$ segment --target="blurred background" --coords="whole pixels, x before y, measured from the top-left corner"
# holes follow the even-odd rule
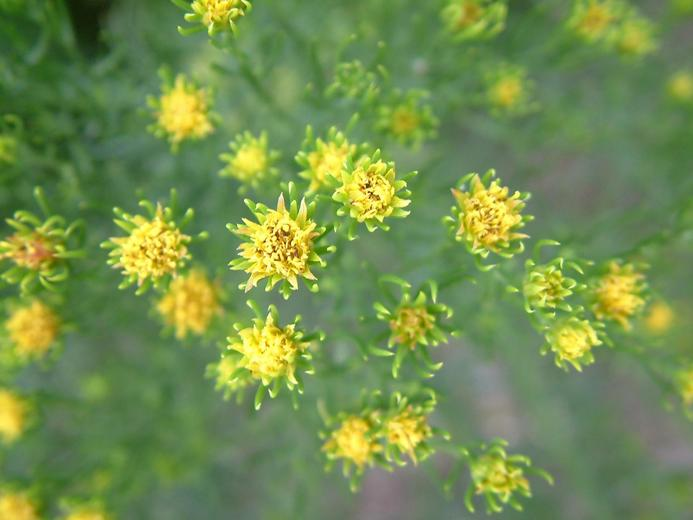
[[[693,19],[661,1],[633,2],[658,25],[659,52],[630,61],[574,41],[564,34],[570,7],[565,1],[510,1],[507,28],[493,40],[474,45],[451,42],[442,35],[441,3],[404,0],[258,1],[240,23],[234,52],[213,46],[205,32],[183,38],[176,30],[185,14],[170,2],[125,0],[0,1],[0,115],[13,114],[22,124],[11,127],[18,142],[16,160],[0,169],[0,215],[9,216],[17,209],[35,210],[31,189],[42,185],[55,212],[87,221],[87,254],[67,284],[65,318],[73,327],[57,360],[23,370],[14,384],[37,398],[37,426],[0,456],[1,480],[39,486],[42,497],[101,495],[119,519],[323,518],[368,519],[470,518],[462,499],[469,478],[464,475],[447,497],[439,483],[452,463],[444,454],[392,473],[368,470],[360,492],[352,495],[339,470],[324,474],[318,401],[333,413],[356,406],[361,389],[401,389],[388,377],[390,360],[374,358],[362,363],[349,333],[366,336],[372,332],[359,318],[373,315],[377,276],[390,271],[415,283],[440,277],[456,264],[470,266],[467,250],[452,243],[440,221],[453,203],[449,190],[463,174],[495,168],[510,188],[533,193],[527,210],[537,218],[526,229],[532,237],[557,239],[579,256],[600,262],[623,255],[672,227],[693,196],[693,109],[667,97],[666,82],[675,71],[692,67]],[[476,281],[449,286],[439,297],[456,311],[453,321],[463,335],[433,352],[445,366],[429,383],[442,397],[432,423],[449,430],[460,443],[501,436],[555,476],[555,486],[536,481],[524,512],[506,511],[501,517],[533,519],[693,519],[693,432],[659,370],[691,355],[691,239],[660,241],[643,253],[652,292],[675,308],[675,325],[664,334],[653,335],[636,323],[633,333],[616,335],[614,348],[600,347],[596,363],[581,373],[557,370],[551,357],[538,355],[543,340],[496,278],[470,270]],[[248,318],[244,295],[236,287],[245,277],[226,268],[239,242],[224,227],[248,214],[233,180],[218,178],[219,155],[238,131],[268,132],[271,148],[281,151],[281,179],[294,180],[300,168],[294,161],[308,123],[322,131],[332,125],[344,128],[355,110],[347,101],[322,97],[338,62],[353,59],[386,67],[393,87],[426,89],[440,123],[438,137],[413,150],[359,126],[352,137],[380,146],[402,171],[419,170],[412,183],[412,215],[394,223],[391,232],[367,234],[341,248],[321,277],[321,293],[301,291],[285,304],[276,293],[252,295],[258,302],[279,304],[284,316],[302,312],[308,327],[320,327],[328,334],[315,377],[308,379],[298,412],[285,395],[254,412],[250,395],[241,405],[224,400],[204,374],[206,365],[215,361],[234,320]],[[192,231],[208,230],[211,239],[193,246],[194,259],[223,280],[228,310],[215,339],[179,341],[163,333],[150,296],[135,297],[132,290],[118,291],[119,273],[108,267],[99,243],[118,233],[111,220],[114,205],[134,213],[139,198],[163,200],[174,186],[182,203],[197,210]],[[213,136],[185,146],[176,154],[146,130],[152,119],[145,98],[160,95],[159,67],[185,73],[214,90],[214,110],[222,117]],[[485,63],[508,61],[527,68],[537,108],[521,118],[498,118],[477,102]],[[270,205],[279,194],[276,187],[247,195]],[[523,257],[501,268],[511,276],[521,273]]]

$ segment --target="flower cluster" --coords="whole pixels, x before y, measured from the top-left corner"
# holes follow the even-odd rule
[[[352,222],[349,228],[349,236],[354,237],[355,223],[364,223],[369,231],[374,231],[377,227],[388,231],[389,227],[385,222],[385,218],[396,217],[405,217],[410,213],[405,209],[410,203],[410,193],[407,189],[407,178],[415,173],[409,173],[401,179],[396,179],[396,168],[394,162],[387,162],[381,159],[380,151],[376,150],[372,156],[363,156],[355,161],[347,161],[346,167],[341,171],[341,183],[334,192],[332,199],[343,206],[337,210],[338,216],[347,216],[351,218]]]
[[[446,30],[457,41],[479,40],[492,38],[504,30],[507,16],[507,3],[503,0],[448,0],[447,4],[440,14]]]
[[[299,393],[303,392],[302,374],[312,374],[314,370],[311,363],[312,356],[309,348],[312,342],[323,338],[321,333],[306,334],[296,327],[302,317],[297,316],[292,323],[283,327],[279,323],[279,318],[277,308],[271,305],[265,318],[253,301],[248,301],[249,306],[254,310],[256,316],[250,326],[239,323],[233,324],[236,334],[228,338],[228,350],[239,353],[241,357],[237,362],[237,367],[227,380],[227,384],[233,384],[238,377],[249,376],[260,382],[255,397],[255,408],[259,410],[266,390],[273,399],[279,392],[283,382],[290,391],[296,389]]]
[[[429,294],[422,288],[415,292],[413,297],[411,291],[411,285],[406,281],[393,276],[382,277],[383,282],[398,285],[401,291],[401,296],[398,300],[387,291],[383,291],[387,299],[385,303],[376,302],[374,306],[377,318],[388,323],[390,334],[387,344],[389,348],[397,347],[391,372],[396,379],[405,357],[413,357],[424,369],[424,374],[428,376],[441,367],[443,363],[434,363],[431,359],[428,347],[447,342],[449,335],[455,332],[442,321],[450,319],[453,313],[451,308],[437,301],[437,285],[433,282],[429,282]],[[373,352],[378,354],[377,346]]]
[[[431,441],[436,437],[447,439],[449,435],[442,430],[430,426],[428,420],[436,405],[436,397],[433,391],[427,390],[411,398],[399,392],[394,393],[387,399],[378,391],[372,393],[356,413],[343,412],[328,421],[329,430],[321,433],[321,437],[326,441],[323,446],[328,462],[328,470],[337,459],[342,461],[344,474],[350,481],[350,488],[355,491],[366,468],[378,465],[391,470],[391,462],[402,466],[407,464],[403,457],[407,457],[415,464],[428,458],[434,451]]]
[[[281,282],[280,291],[287,300],[292,291],[298,290],[298,278],[302,277],[310,290],[318,291],[317,279],[311,270],[312,265],[324,266],[325,264],[320,255],[334,251],[332,246],[320,246],[319,242],[327,232],[327,228],[321,227],[311,218],[315,210],[315,202],[307,204],[304,198],[299,204],[295,197],[295,186],[290,182],[288,191],[289,205],[287,209],[283,193],[279,196],[276,209],[271,209],[262,204],[256,204],[249,200],[244,201],[257,219],[257,223],[244,218],[242,224],[226,226],[230,231],[244,240],[239,247],[239,258],[232,260],[229,265],[231,269],[244,271],[251,276],[241,287],[247,292],[256,286],[259,281],[268,278],[267,290],[271,290],[277,283]]]
[[[476,173],[471,173],[462,178],[452,192],[458,205],[452,208],[453,217],[447,217],[445,221],[455,234],[456,240],[463,242],[472,254],[485,258],[492,252],[501,256],[508,258],[524,250],[522,239],[527,238],[526,234],[517,232],[533,217],[521,214],[529,197],[528,193],[515,192],[511,195],[509,189],[501,185],[499,179],[494,179],[496,170],[490,169],[483,177]]]
[[[173,191],[171,195],[172,202],[171,206],[155,205],[146,200],[140,201],[140,206],[147,210],[148,216],[128,214],[119,208],[113,208],[117,218],[113,221],[128,235],[120,237],[113,237],[100,245],[104,248],[110,249],[108,262],[114,269],[120,269],[125,279],[118,288],[125,288],[134,284],[138,285],[137,294],[142,294],[151,286],[158,286],[161,280],[176,275],[179,269],[186,264],[190,257],[188,246],[192,239],[190,236],[183,234],[181,230],[193,217],[193,209],[188,209],[179,226],[174,220],[176,195]]]
[[[508,455],[505,449],[507,442],[498,439],[487,445],[482,445],[480,454],[466,453],[469,461],[472,483],[467,490],[465,498],[465,503],[470,511],[474,512],[473,498],[475,494],[484,496],[486,503],[487,512],[501,512],[505,503],[517,510],[523,509],[518,497],[531,497],[531,487],[526,473],[532,473],[542,477],[549,483],[553,483],[551,476],[544,471],[533,467],[529,458],[522,455]]]
[[[175,152],[183,141],[203,139],[213,132],[215,116],[211,111],[211,94],[209,90],[197,87],[194,83],[181,74],[172,79],[166,71],[162,71],[162,93],[159,98],[149,97],[147,101],[152,110],[155,119],[154,123],[149,126],[149,130],[157,137],[167,139],[171,145]]]
[[[281,154],[276,151],[268,149],[268,135],[263,131],[257,138],[249,132],[245,132],[236,136],[229,146],[231,153],[222,153],[219,158],[227,165],[218,173],[223,177],[231,177],[241,182],[243,186],[250,186],[256,189],[264,182],[278,175],[278,170],[273,166]]]
[[[210,36],[222,32],[235,32],[237,27],[235,23],[251,9],[252,5],[249,0],[194,0],[189,4],[182,0],[173,0],[175,4],[188,13],[184,17],[185,21],[195,25],[191,27],[187,28],[178,27],[180,34],[186,35],[206,29]]]

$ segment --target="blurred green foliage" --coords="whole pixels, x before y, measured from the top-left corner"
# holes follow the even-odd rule
[[[693,183],[693,106],[674,102],[667,94],[667,79],[676,71],[691,66],[693,20],[665,2],[641,2],[640,10],[658,24],[659,52],[641,59],[626,59],[574,39],[564,27],[571,8],[564,0],[510,1],[505,31],[483,43],[458,42],[446,34],[441,14],[445,1],[362,0],[314,2],[259,0],[237,24],[237,36],[212,43],[205,32],[183,38],[177,31],[184,14],[170,2],[84,0],[8,1],[0,2],[0,132],[15,139],[0,157],[0,214],[9,217],[18,209],[36,210],[32,189],[42,185],[54,213],[87,222],[86,259],[77,262],[66,285],[60,314],[71,327],[58,358],[0,377],[34,398],[37,418],[21,441],[0,451],[0,479],[35,490],[50,517],[62,497],[101,497],[118,518],[467,518],[463,497],[467,476],[445,497],[440,483],[452,463],[442,452],[418,468],[367,472],[359,494],[351,494],[339,472],[323,473],[318,402],[333,414],[357,405],[362,389],[407,390],[408,379],[391,380],[391,359],[360,356],[356,340],[369,341],[384,330],[371,306],[380,299],[377,277],[392,272],[414,284],[460,276],[441,290],[440,299],[454,310],[452,324],[463,336],[432,351],[444,365],[428,383],[440,395],[433,421],[462,443],[500,436],[555,477],[554,487],[537,482],[523,512],[505,511],[509,518],[619,519],[691,518],[693,477],[692,431],[677,404],[667,414],[661,404],[677,402],[668,375],[691,356],[691,235]],[[297,412],[284,394],[254,412],[251,395],[240,405],[224,400],[204,376],[206,365],[216,360],[233,323],[250,317],[239,285],[247,276],[227,269],[239,243],[224,227],[250,217],[235,180],[219,177],[220,155],[238,132],[267,133],[270,148],[282,152],[276,164],[282,181],[299,181],[294,155],[300,150],[308,123],[322,136],[330,126],[350,127],[350,141],[368,141],[396,162],[400,173],[413,170],[411,216],[393,221],[390,232],[359,230],[360,239],[350,242],[340,235],[316,295],[303,289],[285,303],[277,293],[252,294],[261,304],[276,303],[288,318],[300,311],[308,328],[326,331],[315,376],[308,376]],[[537,218],[525,228],[531,237],[558,239],[565,254],[600,261],[634,255],[650,264],[647,274],[652,292],[675,308],[675,326],[663,337],[653,337],[638,323],[630,334],[614,333],[614,349],[599,348],[595,363],[580,374],[558,370],[551,358],[538,355],[543,339],[531,326],[520,300],[507,293],[505,279],[521,281],[523,258],[516,258],[485,274],[477,270],[464,247],[452,241],[440,221],[454,202],[449,190],[463,174],[495,168],[511,188],[533,193],[527,209]],[[190,246],[194,259],[221,279],[229,312],[209,337],[182,342],[162,333],[150,296],[117,290],[121,275],[108,267],[99,243],[117,233],[111,219],[114,205],[134,213],[139,198],[162,200],[176,187],[182,206],[195,208],[194,231],[208,230],[210,239]],[[325,94],[340,63],[358,59],[383,91],[423,90],[439,124],[435,140],[426,131],[418,148],[376,129],[370,104]],[[219,124],[209,139],[183,144],[178,153],[146,131],[152,119],[145,100],[160,91],[158,71],[163,65],[213,89]],[[484,100],[487,73],[505,62],[524,67],[532,84],[532,108],[518,118],[491,113]],[[280,188],[271,182],[249,196],[273,207]],[[14,287],[3,287],[3,300],[14,298]]]

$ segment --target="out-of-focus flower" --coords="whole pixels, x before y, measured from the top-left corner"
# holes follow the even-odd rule
[[[629,330],[631,326],[629,320],[645,306],[644,292],[646,288],[644,276],[634,264],[622,264],[617,261],[612,261],[607,266],[607,272],[593,282],[593,293],[594,303],[592,309],[598,320],[613,320],[619,323],[624,329]]]
[[[247,292],[256,286],[259,281],[268,277],[267,287],[268,291],[281,281],[280,291],[286,299],[292,292],[298,289],[298,279],[302,277],[310,290],[317,291],[317,279],[311,270],[311,264],[326,265],[320,255],[333,251],[334,247],[320,246],[319,242],[328,230],[324,227],[319,227],[311,217],[315,209],[315,202],[307,204],[304,198],[299,204],[295,198],[295,186],[290,182],[289,189],[289,207],[287,208],[283,193],[279,196],[276,209],[270,209],[265,205],[246,200],[246,204],[256,217],[257,223],[244,218],[242,224],[226,226],[230,231],[244,240],[239,247],[239,258],[232,260],[229,265],[234,270],[242,270],[251,276],[241,287]]]
[[[215,389],[222,392],[225,400],[236,394],[239,402],[242,396],[242,390],[251,385],[253,381],[251,374],[244,367],[240,365],[241,357],[237,352],[226,352],[218,361],[207,366],[206,375],[215,380]]]
[[[491,0],[449,0],[446,6],[440,13],[446,30],[456,40],[461,41],[486,39],[494,37],[504,29],[507,16],[507,6],[505,1]]]
[[[183,340],[190,333],[201,335],[207,331],[214,317],[219,315],[222,310],[219,300],[219,288],[207,278],[203,271],[196,269],[172,280],[164,295],[158,302],[156,308],[166,324],[174,328],[176,337]]]
[[[61,325],[58,317],[52,309],[36,298],[27,304],[18,307],[11,311],[10,315],[4,324],[14,351],[19,358],[25,360],[43,357],[55,343],[59,334]]]
[[[418,146],[424,141],[435,137],[438,121],[434,114],[431,106],[425,101],[430,95],[427,91],[410,90],[405,93],[398,90],[392,94],[392,100],[382,103],[378,109],[376,124],[376,129],[390,136],[404,145]]]
[[[220,176],[235,178],[244,185],[249,185],[256,189],[264,182],[278,175],[278,171],[274,164],[280,155],[278,151],[268,150],[268,137],[266,132],[262,132],[257,138],[249,132],[245,132],[236,136],[234,140],[228,145],[233,153],[222,153],[219,158],[227,164],[220,172]]]
[[[10,134],[0,134],[0,164],[8,165],[12,165],[16,162],[18,145],[16,137]]]
[[[528,193],[514,192],[511,196],[509,188],[502,186],[499,179],[495,179],[495,170],[491,169],[482,177],[475,173],[468,174],[458,182],[458,187],[451,190],[458,205],[452,208],[453,216],[444,220],[454,232],[456,240],[463,242],[471,253],[486,258],[490,252],[509,258],[525,249],[522,240],[528,235],[517,232],[533,217],[521,214],[529,197]]]
[[[345,98],[358,100],[364,103],[369,103],[375,100],[381,91],[378,85],[378,76],[373,72],[367,69],[360,60],[355,60],[350,62],[342,62],[336,65],[333,83],[328,86],[326,90],[326,96],[340,96]],[[381,75],[383,71],[381,68]]]
[[[553,322],[546,328],[546,344],[541,353],[545,354],[550,351],[555,354],[555,362],[557,366],[567,371],[569,362],[577,371],[582,371],[582,366],[590,364],[594,362],[593,348],[602,344],[596,328],[588,320],[580,319],[574,315],[566,319],[559,319]]]
[[[197,140],[205,138],[214,131],[213,121],[215,117],[211,110],[211,94],[209,90],[197,87],[194,83],[181,74],[173,80],[164,71],[163,76],[162,94],[159,98],[149,97],[148,102],[154,113],[155,122],[148,128],[155,136],[167,139],[170,143],[172,148],[175,152],[184,140]]]
[[[657,49],[658,45],[655,35],[655,29],[653,23],[646,18],[636,13],[632,13],[628,15],[620,26],[615,36],[615,46],[620,53],[626,56],[631,56],[638,57],[653,53]]]
[[[661,334],[665,333],[670,329],[676,318],[674,311],[670,305],[663,301],[659,300],[652,303],[649,308],[647,313],[644,318],[644,324],[648,331],[654,334]]]
[[[306,136],[301,150],[296,156],[296,162],[304,169],[298,173],[300,177],[310,181],[308,193],[313,193],[323,188],[332,186],[341,176],[341,172],[346,166],[346,162],[355,158],[359,152],[360,147],[349,142],[344,134],[335,127],[329,129],[325,140],[314,137],[312,129],[309,125],[306,130]]]
[[[516,65],[503,64],[488,71],[486,75],[486,100],[493,114],[500,116],[518,116],[526,114],[534,110],[536,105],[532,100],[534,85],[528,76],[527,70],[523,67]]]
[[[26,429],[29,415],[29,405],[26,400],[10,390],[4,388],[0,388],[0,438],[4,444],[10,444],[19,438]],[[1,514],[0,518],[3,518]]]
[[[7,491],[0,494],[0,519],[5,520],[39,520],[38,508],[34,502],[27,494]]]
[[[406,190],[407,182],[403,179],[396,179],[396,170],[394,162],[386,162],[381,159],[380,151],[378,149],[371,157],[365,156],[348,165],[341,173],[341,184],[335,191],[332,198],[343,206],[336,212],[340,216],[348,216],[355,222],[365,224],[370,232],[378,228],[389,229],[388,225],[384,222],[386,218],[395,217],[405,217],[410,213],[405,209],[410,203],[410,192]]]
[[[568,21],[568,25],[575,33],[579,37],[590,43],[596,43],[608,41],[616,29],[617,24],[627,10],[627,5],[621,0],[578,0],[574,3],[572,14]]]
[[[693,73],[687,70],[681,70],[674,73],[670,78],[667,84],[667,94],[675,101],[683,104],[687,104],[693,102]]]
[[[64,520],[112,520],[112,516],[105,512],[105,510],[100,506],[94,505],[75,506],[67,515],[63,516]]]

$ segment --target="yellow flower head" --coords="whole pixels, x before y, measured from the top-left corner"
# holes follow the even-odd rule
[[[163,84],[161,98],[149,98],[149,104],[154,109],[155,123],[149,128],[156,136],[167,138],[175,151],[183,140],[196,140],[201,139],[212,133],[214,129],[212,122],[213,117],[210,111],[210,92],[205,89],[199,88],[183,75],[178,75],[172,84]]]
[[[681,371],[677,374],[677,382],[679,393],[684,404],[684,406],[689,407],[693,406],[693,365],[689,368]]]
[[[417,462],[416,448],[432,436],[432,430],[427,421],[426,416],[415,412],[413,407],[410,405],[397,415],[386,421],[385,431],[387,442],[395,446],[401,451],[408,454],[415,463]]]
[[[236,136],[234,141],[228,144],[233,153],[225,153],[220,155],[220,159],[227,164],[220,172],[220,176],[234,178],[245,184],[250,185],[256,188],[264,181],[277,175],[278,171],[273,165],[279,156],[279,152],[268,150],[268,137],[266,132],[262,132],[259,137],[255,137],[249,131]]]
[[[215,379],[215,390],[223,392],[225,400],[234,393],[241,391],[252,383],[252,377],[242,377],[238,375],[237,370],[244,367],[240,366],[241,357],[227,353],[218,362],[208,365],[207,370],[207,376]]]
[[[244,218],[243,223],[236,226],[227,225],[232,232],[245,240],[239,247],[240,257],[230,262],[231,269],[244,271],[250,275],[249,280],[240,286],[247,292],[257,285],[260,280],[268,278],[268,291],[279,282],[283,282],[281,290],[284,297],[288,298],[292,290],[298,290],[298,278],[302,277],[312,290],[317,290],[316,278],[311,269],[311,264],[317,263],[322,266],[325,264],[318,254],[323,248],[317,248],[317,240],[325,233],[325,228],[320,228],[310,217],[315,207],[314,203],[307,205],[304,198],[298,205],[292,194],[295,187],[290,184],[289,193],[291,201],[287,210],[283,194],[279,195],[276,210],[270,209],[263,205],[246,201],[259,222],[253,222]]]
[[[559,307],[565,310],[570,310],[570,306],[564,300],[571,295],[578,284],[574,279],[565,276],[563,269],[564,262],[562,258],[557,258],[546,264],[537,266],[531,259],[526,262],[526,269],[527,273],[523,282],[523,292],[525,299],[525,308],[529,314],[538,309],[555,309]],[[568,264],[582,274],[581,268],[572,262]]]
[[[621,17],[624,11],[625,5],[619,0],[580,0],[574,3],[573,12],[569,20],[568,24],[578,36],[588,42],[593,43],[600,41],[604,41],[614,29],[615,25]]]
[[[36,506],[33,501],[24,494],[11,492],[5,492],[0,497],[0,520],[38,520],[39,517]]]
[[[11,443],[21,436],[26,427],[29,411],[28,405],[25,400],[9,390],[0,388],[0,439],[7,444]],[[3,519],[2,515],[0,515],[0,519]]]
[[[639,57],[654,52],[657,48],[657,43],[653,24],[647,19],[637,14],[633,13],[625,19],[619,29],[615,39],[616,47],[622,55]]]
[[[630,329],[630,324],[628,320],[641,310],[645,303],[643,296],[645,288],[644,275],[636,270],[635,266],[631,264],[622,265],[618,262],[612,261],[608,266],[608,272],[596,281],[594,289],[594,300],[593,311],[598,320],[608,319],[616,321],[626,329]]]
[[[475,173],[468,175],[461,180],[459,189],[453,189],[452,192],[459,206],[453,209],[456,219],[446,219],[450,225],[456,226],[456,239],[465,242],[470,252],[486,257],[490,251],[508,257],[524,250],[521,240],[528,235],[516,232],[531,218],[521,214],[529,195],[517,192],[510,195],[509,189],[501,185],[498,179],[491,180],[495,175],[495,170],[490,170],[482,177]],[[519,241],[516,247],[511,246],[513,241]]]
[[[597,332],[589,322],[573,316],[565,320],[556,321],[546,332],[547,343],[542,353],[550,351],[554,352],[556,365],[567,370],[567,363],[571,364],[577,371],[582,371],[582,365],[588,365],[594,362],[592,348],[602,344]]]
[[[189,259],[187,245],[192,238],[181,232],[172,219],[172,210],[157,204],[156,209],[149,204],[144,204],[150,211],[150,218],[139,215],[131,215],[123,212],[117,208],[114,210],[118,218],[115,222],[129,233],[126,237],[113,237],[101,246],[112,249],[109,262],[114,268],[121,269],[126,279],[122,287],[135,283],[142,288],[146,288],[145,283],[157,283],[162,277],[175,274]]]
[[[407,346],[412,349],[419,343],[427,343],[425,338],[427,333],[435,326],[435,317],[429,313],[425,305],[420,306],[410,306],[400,307],[390,321],[390,327],[392,332],[391,341],[392,344],[396,343]]]
[[[524,496],[531,496],[530,485],[524,474],[523,468],[513,462],[503,454],[494,451],[490,453],[483,455],[472,462],[471,467],[471,474],[476,495],[482,495],[490,494],[496,497],[503,503],[509,502],[513,494],[517,493]]]
[[[689,103],[693,102],[693,73],[686,70],[681,70],[672,75],[667,85],[667,91],[670,97],[675,101],[682,103]]]
[[[185,20],[194,24],[200,24],[200,28],[206,28],[209,34],[212,35],[219,32],[236,30],[236,22],[251,9],[251,3],[247,0],[194,0],[190,6],[192,12],[185,15]],[[191,29],[178,29],[184,34],[197,31],[195,27]]]
[[[647,314],[644,320],[644,324],[648,331],[654,334],[662,334],[668,331],[671,327],[675,320],[674,310],[665,301],[656,301],[651,305]]]
[[[347,169],[342,171],[341,178],[341,185],[334,192],[332,199],[344,205],[338,211],[338,216],[348,215],[358,223],[365,223],[369,231],[373,231],[378,227],[389,229],[384,223],[384,219],[390,217],[406,217],[410,212],[403,209],[410,204],[410,200],[406,199],[410,194],[406,189],[406,180],[396,180],[395,164],[391,162],[386,162],[380,159],[380,152],[376,151],[372,157],[364,156]]]
[[[166,293],[157,305],[157,309],[166,324],[174,327],[177,338],[183,339],[191,332],[201,336],[208,328],[213,318],[221,313],[218,288],[210,281],[201,270],[192,270],[189,274],[178,277],[172,281]]]
[[[53,310],[39,300],[34,300],[28,305],[19,307],[12,312],[5,325],[15,351],[20,358],[29,358],[42,357],[55,342],[60,328],[60,322]]]
[[[374,430],[373,425],[366,419],[356,416],[346,416],[338,428],[332,432],[323,448],[329,459],[343,459],[347,462],[356,466],[357,472],[361,472],[366,465],[373,465],[374,457],[384,449],[377,439],[377,434]]]
[[[532,110],[533,106],[531,99],[533,84],[528,78],[527,72],[523,67],[504,64],[489,72],[486,79],[487,85],[486,97],[493,113],[497,115],[522,115]]]
[[[417,146],[427,139],[435,137],[438,121],[434,114],[431,106],[424,100],[431,95],[426,91],[410,90],[404,93],[398,90],[394,92],[392,101],[382,104],[378,110],[378,118],[375,125],[377,129],[403,144]]]
[[[101,508],[97,507],[85,507],[74,511],[65,516],[64,520],[110,520],[110,515],[106,514]]]
[[[471,40],[476,40],[490,38],[498,34],[504,29],[507,16],[507,6],[504,1],[492,0],[449,0],[441,15],[445,28],[458,41]]]
[[[310,181],[308,192],[313,193],[324,187],[330,186],[339,179],[347,161],[356,155],[358,147],[348,141],[345,135],[334,127],[330,127],[325,140],[313,137],[313,129],[309,126],[306,130],[306,137],[303,144],[303,148],[296,156],[297,163],[304,168],[299,174],[299,176]]]
[[[244,328],[239,324],[233,325],[237,332],[235,336],[228,338],[228,349],[239,352],[242,356],[237,366],[245,368],[256,380],[261,380],[265,387],[275,380],[285,379],[287,387],[291,390],[300,383],[295,372],[298,366],[310,369],[307,363],[311,356],[308,350],[310,343],[310,338],[306,339],[301,331],[296,330],[296,324],[300,318],[298,316],[293,323],[282,328],[278,324],[277,310],[272,305],[266,319],[256,318],[252,326]]]

